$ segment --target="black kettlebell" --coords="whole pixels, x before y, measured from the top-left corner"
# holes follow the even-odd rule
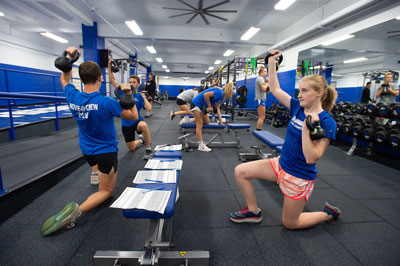
[[[111,68],[113,73],[115,73],[119,71],[119,68],[116,62],[114,61],[112,61]]]
[[[283,60],[283,55],[281,54],[277,59],[279,60],[276,63],[276,71],[278,71],[279,67]],[[273,53],[272,55],[269,51],[264,60],[264,64],[267,69],[268,69],[268,61],[269,57],[273,56]]]
[[[130,94],[125,94],[121,96],[119,101],[120,105],[123,109],[130,109],[134,107],[135,105],[135,101],[134,97]]]
[[[55,67],[62,71],[63,72],[68,72],[72,70],[73,64],[74,63],[79,59],[80,55],[78,52],[75,52],[75,53],[72,59],[69,59],[67,56],[67,51],[64,51],[61,57],[58,57],[55,61]]]
[[[307,126],[310,131],[310,136],[312,141],[321,139],[322,138],[326,137],[326,133],[324,129],[321,126],[319,121],[315,123],[315,127],[312,123],[312,116],[308,115],[306,119],[306,124]]]

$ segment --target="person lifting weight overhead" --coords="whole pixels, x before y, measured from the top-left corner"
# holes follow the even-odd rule
[[[150,112],[152,107],[146,96],[144,92],[138,93],[138,89],[140,85],[140,78],[133,75],[129,77],[129,89],[121,92],[120,88],[123,84],[117,82],[111,69],[112,65],[112,59],[110,59],[108,63],[108,68],[109,78],[111,83],[116,89],[117,98],[118,97],[124,97],[124,95],[131,95],[133,94],[135,101],[138,115],[138,119],[133,121],[124,119],[121,120],[122,131],[124,136],[125,141],[129,150],[133,151],[140,145],[144,143],[146,146],[146,151],[143,159],[148,160],[150,157],[152,152],[151,147],[151,136],[149,128],[147,123],[143,119],[140,115],[140,111],[142,108]],[[144,135],[139,135],[139,139],[135,141],[135,132]],[[123,96],[118,95],[123,94]]]
[[[101,70],[95,62],[89,61],[80,64],[79,69],[79,75],[81,80],[84,85],[83,92],[78,91],[71,82],[72,74],[72,65],[74,60],[59,58],[58,57],[55,63],[58,68],[63,71],[60,79],[69,108],[77,123],[79,128],[79,143],[83,156],[91,167],[97,165],[99,172],[99,190],[91,195],[80,205],[75,202],[71,202],[64,207],[60,212],[46,220],[41,229],[43,235],[47,236],[64,227],[72,228],[75,224],[76,218],[101,204],[110,197],[114,189],[117,176],[118,160],[118,144],[116,131],[114,123],[114,117],[118,117],[129,120],[138,120],[138,115],[133,97],[125,96],[119,104],[115,99],[105,96],[99,92],[102,80]],[[74,47],[67,47],[65,56],[70,55],[71,59],[79,58],[80,51]],[[121,89],[129,89],[129,85],[127,84]]]
[[[278,50],[271,50],[268,61],[269,79],[271,94],[289,109],[292,118],[289,122],[282,151],[280,157],[249,162],[238,165],[235,169],[235,176],[236,182],[246,202],[246,206],[241,209],[230,214],[230,220],[237,223],[260,223],[262,219],[261,211],[257,204],[254,188],[252,184],[252,179],[262,179],[278,183],[281,190],[284,195],[282,218],[283,225],[289,229],[296,229],[307,228],[322,222],[336,221],[341,212],[338,208],[326,202],[323,211],[317,212],[302,212],[313,190],[317,171],[315,164],[322,156],[329,145],[330,141],[335,139],[336,129],[335,121],[328,112],[332,109],[337,97],[337,93],[334,88],[330,87],[322,76],[316,75],[307,76],[300,81],[298,99],[292,97],[280,88],[275,65],[276,60],[282,53]]]

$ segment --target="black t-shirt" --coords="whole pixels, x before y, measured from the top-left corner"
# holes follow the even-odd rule
[[[370,89],[366,87],[364,87],[362,91],[361,103],[369,103],[367,102],[371,101],[370,94]]]
[[[156,87],[155,80],[153,79],[146,82],[146,91],[150,94],[155,94]]]

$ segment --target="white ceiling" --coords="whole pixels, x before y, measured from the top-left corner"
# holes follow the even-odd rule
[[[7,21],[12,29],[23,33],[38,34],[44,31],[49,31],[69,40],[71,44],[82,44],[81,24],[90,25],[96,21],[98,25],[98,35],[106,39],[106,48],[113,49],[114,57],[138,54],[139,61],[152,66],[152,70],[157,74],[165,74],[162,64],[166,64],[171,71],[168,75],[205,76],[204,71],[213,66],[216,59],[221,59],[223,64],[232,59],[233,55],[228,58],[221,55],[228,49],[235,49],[234,56],[260,56],[272,46],[283,42],[280,48],[290,47],[298,41],[326,33],[338,26],[347,24],[392,5],[400,5],[400,0],[298,0],[285,11],[274,10],[274,6],[279,0],[108,0],[1,0],[0,11],[6,14],[0,19]],[[187,23],[192,18],[193,13],[172,18],[168,17],[191,12],[186,10],[193,10],[188,5],[197,8],[200,3],[203,8],[218,5],[208,10],[231,11],[237,12],[214,12],[210,14],[224,18],[224,20],[205,15],[208,25],[199,14]],[[261,31],[249,41],[241,41],[239,37],[251,26],[261,26]],[[124,22],[132,19],[136,20],[144,33],[142,36],[135,36],[129,29]],[[357,40],[365,43],[364,39],[374,39],[380,41],[380,37],[370,37],[384,32],[381,28],[368,35],[364,33],[357,34]],[[348,42],[347,50],[353,52],[360,47],[358,43]],[[315,27],[314,31],[293,40],[292,36]],[[349,6],[356,6],[353,13],[340,16]],[[149,45],[153,45],[157,51],[156,55],[150,53],[145,49]],[[331,24],[321,26],[317,23],[330,18]],[[162,57],[165,63],[157,63],[155,57]],[[398,42],[398,38],[393,38],[391,42]],[[185,10],[173,10],[168,8],[177,8]]]

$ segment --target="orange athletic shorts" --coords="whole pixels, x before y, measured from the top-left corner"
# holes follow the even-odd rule
[[[279,157],[274,157],[276,158],[268,159],[277,177],[277,184],[279,184],[280,189],[285,196],[295,200],[299,200],[303,198],[307,201],[310,197],[314,188],[315,180],[302,179],[289,174],[282,169],[279,163]]]

